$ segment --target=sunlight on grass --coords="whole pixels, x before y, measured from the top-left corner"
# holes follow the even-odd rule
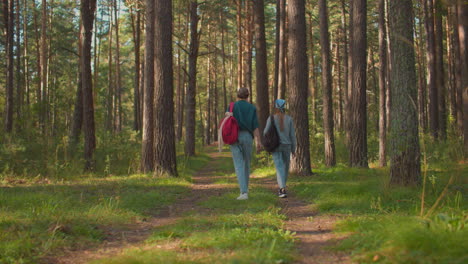
[[[388,182],[388,169],[357,169],[340,166],[333,168],[321,168],[314,171],[319,174],[311,177],[291,177],[291,191],[296,193],[300,197],[310,202],[314,208],[325,214],[337,214],[348,216],[337,224],[337,231],[347,233],[348,237],[340,242],[336,249],[352,253],[356,262],[363,263],[463,263],[468,261],[468,228],[468,205],[467,201],[468,179],[461,175],[468,175],[468,167],[439,165],[433,164],[429,174],[426,193],[426,207],[432,206],[444,188],[450,175],[454,174],[458,176],[455,182],[449,189],[449,194],[444,198],[443,202],[434,215],[426,219],[419,218],[421,187],[389,187]]]

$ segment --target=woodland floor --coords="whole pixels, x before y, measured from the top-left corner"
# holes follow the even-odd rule
[[[59,263],[64,264],[93,262],[109,258],[115,258],[129,250],[136,249],[146,249],[150,247],[167,250],[176,253],[183,251],[178,240],[167,243],[149,245],[145,242],[155,229],[174,224],[193,213],[207,215],[212,214],[215,210],[198,205],[203,201],[213,197],[221,196],[232,190],[233,185],[228,185],[222,181],[228,176],[220,176],[217,169],[220,165],[221,159],[225,160],[230,157],[230,153],[226,151],[222,153],[212,152],[208,153],[211,159],[206,166],[194,175],[190,193],[164,209],[155,212],[144,221],[138,223],[130,224],[118,229],[112,228],[105,229],[106,236],[103,243],[96,247],[70,250],[65,251],[59,256],[49,256],[41,260],[45,263]],[[297,198],[291,192],[288,198],[280,199],[281,213],[286,216],[284,228],[296,233],[297,240],[295,245],[300,255],[296,259],[295,263],[351,263],[351,258],[343,253],[330,250],[330,246],[335,245],[342,238],[333,232],[334,223],[339,219],[340,215],[322,215],[308,204]],[[251,180],[251,186],[257,186],[271,190],[272,195],[276,195],[276,179],[271,176],[267,177],[258,177],[254,175]],[[249,203],[252,199],[237,202],[241,203]],[[234,184],[234,179],[229,180]]]

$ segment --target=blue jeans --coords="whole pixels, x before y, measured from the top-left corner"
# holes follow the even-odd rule
[[[230,147],[232,154],[235,170],[239,185],[241,193],[248,193],[248,188],[250,172],[250,164],[252,156],[252,152],[253,140],[252,135],[247,131],[239,131],[238,139],[238,143],[233,144]]]
[[[285,188],[286,186],[286,182],[288,177],[290,164],[291,146],[292,145],[281,144],[272,154],[276,169],[277,175],[277,180],[279,188]]]

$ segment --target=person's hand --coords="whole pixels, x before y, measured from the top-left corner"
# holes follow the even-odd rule
[[[264,148],[263,147],[259,140],[257,140],[256,143],[256,151],[257,153],[262,152],[260,151]]]

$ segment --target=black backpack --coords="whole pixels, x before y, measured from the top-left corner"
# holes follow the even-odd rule
[[[262,143],[265,150],[269,152],[274,152],[274,151],[280,144],[279,134],[278,133],[275,124],[274,117],[272,114],[270,117],[271,125],[267,132],[266,133],[263,138],[263,142]]]

